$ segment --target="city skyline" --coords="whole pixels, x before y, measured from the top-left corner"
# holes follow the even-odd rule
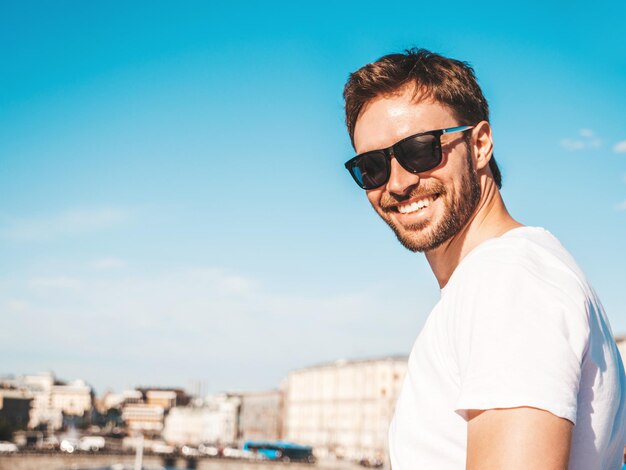
[[[0,303],[5,322],[0,329],[1,374],[53,371],[60,377],[84,379],[102,394],[107,385],[117,391],[142,385],[187,387],[191,381],[203,381],[209,391],[273,389],[289,371],[328,361],[407,354],[440,292],[424,257],[406,252],[375,214],[342,165],[353,153],[343,122],[341,90],[350,71],[385,54],[418,45],[471,63],[490,103],[496,156],[504,174],[503,196],[512,214],[525,224],[545,226],[572,252],[602,299],[616,335],[626,333],[626,248],[626,124],[621,111],[626,108],[626,44],[619,38],[626,5],[611,1],[591,10],[536,1],[506,10],[492,2],[477,6],[453,1],[438,15],[408,1],[386,10],[374,2],[321,3],[309,8],[282,2],[260,5],[245,1],[222,7],[193,1],[178,6],[162,2],[67,2],[58,4],[21,2],[0,7],[0,39],[4,73],[0,75]]]

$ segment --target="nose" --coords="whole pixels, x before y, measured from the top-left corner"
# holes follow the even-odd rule
[[[419,184],[420,179],[419,175],[407,171],[399,164],[395,156],[391,156],[390,161],[390,176],[386,186],[387,192],[401,196],[408,194]]]

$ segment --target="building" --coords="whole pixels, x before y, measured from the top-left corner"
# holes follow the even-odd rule
[[[134,389],[130,390],[126,390],[122,392],[120,402],[119,400],[118,406],[126,404],[136,404],[143,403],[144,401],[143,393],[141,391]]]
[[[175,391],[171,390],[147,390],[146,393],[146,403],[150,405],[157,405],[163,407],[166,411],[173,407],[177,405],[177,396]]]
[[[8,389],[0,389],[0,420],[9,425],[12,430],[22,429],[26,429],[30,419],[31,404],[33,400],[32,396],[26,390]]]
[[[122,409],[122,419],[129,431],[140,432],[149,436],[155,436],[162,433],[165,413],[164,408],[158,405],[151,405],[143,403],[134,403],[124,405]]]
[[[33,398],[30,415],[29,428],[33,429],[44,427],[53,430],[61,429],[63,422],[62,411],[51,408],[51,391],[55,380],[52,373],[42,373],[42,374],[22,376],[18,381],[19,387],[28,390]]]
[[[203,405],[191,407],[175,407],[171,409],[165,420],[163,435],[164,440],[171,445],[192,445],[196,446],[202,443],[224,446],[236,445],[238,438],[239,413],[241,402],[240,396],[228,394],[220,394],[207,397]]]
[[[239,418],[239,436],[241,441],[256,440],[274,441],[282,438],[282,431],[283,395],[281,391],[277,390],[269,390],[271,391],[254,392],[244,393],[240,394],[241,404]]]
[[[206,442],[213,443],[220,445],[233,445],[237,443],[239,426],[238,422],[241,403],[241,398],[237,395],[224,393],[224,394],[209,395],[205,400],[205,405],[210,411],[211,420],[210,420],[206,435]]]
[[[32,399],[29,422],[28,426],[30,429],[43,428],[54,431],[63,427],[64,417],[77,417],[81,419],[88,419],[92,408],[93,400],[93,391],[83,380],[77,380],[67,384],[56,380],[52,373],[40,373],[42,374],[26,375],[11,379],[5,379],[1,382],[6,386],[10,386],[16,389],[25,391]]]
[[[333,455],[342,458],[357,460],[364,458],[372,460],[383,459],[387,454],[387,437],[389,425],[407,366],[407,357],[390,357],[377,359],[349,361],[343,360],[291,372],[286,380],[284,433],[287,440],[313,446],[318,456]]]
[[[178,446],[187,445],[197,446],[200,444],[214,441],[209,433],[210,423],[212,416],[212,411],[205,407],[175,407],[170,412],[165,419],[164,427],[162,435],[164,440],[169,444]]]
[[[61,410],[64,415],[82,417],[88,415],[92,408],[93,404],[93,392],[91,387],[82,380],[76,380],[66,384],[64,383],[56,383],[51,387],[50,402],[51,408]]]
[[[135,389],[142,394],[142,401],[148,404],[162,406],[166,411],[175,406],[185,406],[189,403],[190,399],[186,392],[182,389],[174,388],[142,387]]]
[[[206,397],[204,406],[209,410],[211,418],[208,424],[205,436],[205,442],[216,444],[221,446],[236,445],[239,437],[239,411],[241,407],[241,398],[237,395],[224,393],[214,395],[210,395]]]
[[[0,386],[22,390],[29,394],[32,399],[28,427],[32,429],[38,427],[45,426],[52,430],[59,429],[62,425],[62,413],[58,410],[53,410],[50,403],[51,389],[54,382],[54,376],[50,373],[42,373],[44,374],[22,376],[15,378],[2,378]]]

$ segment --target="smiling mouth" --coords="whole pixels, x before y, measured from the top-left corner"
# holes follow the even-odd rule
[[[395,207],[394,210],[402,214],[408,214],[417,212],[427,207],[439,197],[439,194],[434,194],[409,203],[400,204]]]

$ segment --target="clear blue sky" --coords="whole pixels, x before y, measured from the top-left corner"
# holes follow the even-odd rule
[[[499,2],[308,2],[26,2],[0,3],[0,313],[0,373],[29,373],[51,369],[64,379],[85,378],[101,393],[108,386],[118,390],[137,385],[188,386],[191,380],[204,380],[208,391],[274,388],[290,370],[322,361],[408,352],[439,292],[423,256],[406,252],[376,215],[342,166],[352,153],[343,124],[342,87],[350,71],[385,54],[418,45],[472,63],[491,105],[497,158],[504,172],[504,197],[512,213],[525,224],[546,226],[574,253],[603,300],[616,333],[626,333],[626,54],[625,2],[528,2],[509,5]]]

